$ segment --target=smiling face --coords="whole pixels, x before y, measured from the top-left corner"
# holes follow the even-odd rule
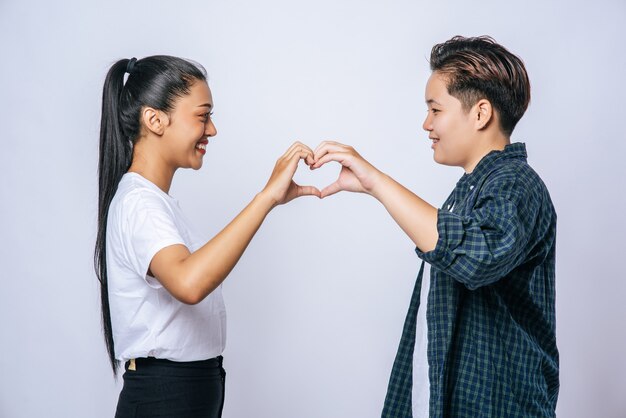
[[[206,81],[197,81],[191,86],[189,94],[177,99],[173,109],[168,116],[169,121],[162,137],[166,157],[174,168],[188,168],[199,169],[202,165],[203,156],[206,152],[206,147],[209,137],[215,136],[217,132],[211,118],[213,103],[211,92]]]
[[[433,72],[427,82],[425,95],[428,113],[423,125],[423,129],[428,131],[434,153],[434,160],[442,165],[459,166],[467,170],[475,158],[476,149],[475,136],[477,131],[472,109],[467,113],[458,99],[450,95],[448,91],[445,78],[437,72]]]

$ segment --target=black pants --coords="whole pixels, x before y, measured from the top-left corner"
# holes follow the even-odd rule
[[[117,404],[116,418],[166,417],[195,418],[221,418],[224,399],[225,372],[222,366],[222,356],[208,360],[191,362],[180,362],[151,358],[141,358],[135,360],[136,370],[129,370],[129,362],[126,362],[123,387]]]

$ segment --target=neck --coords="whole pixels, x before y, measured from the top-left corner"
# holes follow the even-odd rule
[[[169,166],[155,148],[145,146],[145,142],[138,141],[134,147],[132,162],[128,172],[135,172],[150,181],[167,194],[169,192],[173,178],[176,169]]]
[[[493,151],[500,151],[504,150],[505,146],[510,144],[510,138],[505,136],[498,129],[498,133],[488,134],[487,133],[481,138],[477,138],[477,143],[481,145],[476,147],[476,151],[463,167],[466,173],[469,174],[473,171],[480,161],[488,154]]]

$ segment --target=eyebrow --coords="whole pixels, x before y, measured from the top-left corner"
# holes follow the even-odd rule
[[[441,106],[441,104],[435,100],[434,99],[430,99],[426,101],[426,104],[435,104]]]
[[[210,103],[207,103],[203,104],[197,106],[199,107],[209,107],[207,108],[212,109],[213,105]]]

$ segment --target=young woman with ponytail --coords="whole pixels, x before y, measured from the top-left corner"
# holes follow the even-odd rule
[[[319,190],[310,186],[298,186],[292,179],[300,159],[313,165],[313,152],[302,143],[294,143],[278,161],[264,189],[219,233],[206,244],[198,239],[173,198],[168,194],[173,177],[178,168],[200,169],[209,139],[217,134],[211,118],[213,102],[203,67],[183,59],[167,56],[152,56],[137,60],[122,59],[111,67],[106,77],[103,93],[99,161],[99,203],[95,266],[101,286],[102,321],[108,353],[115,376],[120,362],[125,364],[124,384],[118,403],[116,417],[220,417],[224,397],[224,373],[221,356],[225,343],[225,312],[220,285],[238,261],[268,213],[276,206],[303,195],[321,196]]]

